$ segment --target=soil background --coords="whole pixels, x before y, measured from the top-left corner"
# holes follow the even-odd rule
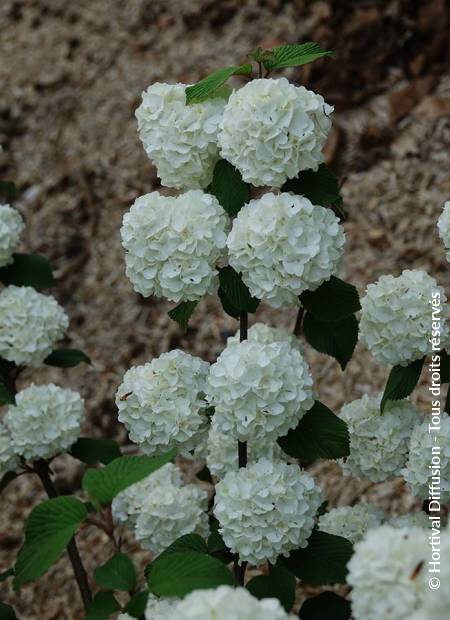
[[[88,404],[84,435],[113,437],[125,446],[128,437],[117,422],[114,395],[125,369],[177,346],[213,361],[237,326],[211,298],[201,302],[185,335],[168,319],[166,303],[136,295],[125,277],[119,232],[122,216],[137,196],[159,188],[159,180],[138,139],[134,114],[142,90],[155,80],[193,82],[218,67],[244,62],[247,53],[256,47],[313,40],[334,51],[336,56],[286,73],[293,80],[321,93],[335,107],[334,124],[326,150],[327,161],[343,180],[347,249],[342,274],[363,292],[366,285],[385,273],[400,274],[404,268],[425,268],[450,292],[450,279],[445,253],[436,232],[436,222],[444,201],[450,197],[450,146],[449,7],[445,1],[386,1],[178,0],[2,0],[0,7],[0,175],[16,183],[19,191],[16,203],[28,223],[23,249],[44,254],[51,260],[59,280],[56,295],[71,317],[70,345],[87,351],[94,365],[68,371],[45,369],[22,375],[20,385],[51,380],[80,390]],[[9,581],[0,584],[0,600],[14,605],[21,620],[81,620],[83,613],[68,561],[64,556],[45,576],[14,594]],[[381,389],[389,370],[380,368],[360,345],[344,375],[332,359],[307,351],[321,400],[338,412],[341,403]],[[336,465],[327,463],[313,467],[333,506],[368,498],[392,513],[402,513],[415,505],[400,481],[374,486],[342,478]],[[23,520],[35,504],[44,497],[37,480],[23,476],[11,484],[0,496],[0,571],[10,567],[21,543]],[[77,538],[89,572],[112,552],[100,533],[84,529]],[[71,492],[80,485],[80,465],[68,457],[54,463],[60,492]],[[293,327],[294,312],[276,312],[261,304],[255,319]],[[425,382],[415,398],[426,414],[429,401]],[[128,539],[127,550],[136,551],[136,544]],[[143,564],[149,558],[143,553],[137,554]]]

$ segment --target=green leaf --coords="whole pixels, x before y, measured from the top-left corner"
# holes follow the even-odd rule
[[[38,290],[51,287],[56,283],[52,273],[51,267],[47,259],[41,255],[33,254],[20,254],[18,253],[13,255],[14,259],[12,263],[0,269],[0,281],[5,285],[28,286],[32,287]]]
[[[318,320],[312,314],[306,313],[303,323],[303,327],[306,340],[313,348],[320,352],[334,357],[339,363],[344,370],[352,356],[358,340],[358,322],[355,316],[353,315],[339,321],[333,322],[326,322]]]
[[[187,330],[188,322],[195,309],[198,304],[198,301],[184,301],[168,312],[169,317],[173,320],[177,322],[183,330]]]
[[[15,403],[15,396],[11,390],[2,382],[0,380],[0,406],[8,404],[10,404],[14,405]]]
[[[4,603],[0,602],[0,620],[17,620],[17,617],[14,610],[11,606]]]
[[[92,364],[90,358],[83,352],[79,350],[70,348],[54,350],[45,360],[45,364],[58,367],[65,368],[74,367],[82,363]]]
[[[17,192],[16,187],[14,183],[10,181],[0,181],[0,194],[4,195],[7,199],[12,200],[16,197]]]
[[[149,594],[148,590],[144,590],[139,592],[132,597],[125,606],[123,610],[124,613],[127,613],[134,618],[139,618],[143,617],[145,612],[147,601]]]
[[[384,391],[380,406],[381,413],[383,413],[387,403],[390,400],[401,400],[408,397],[412,392],[416,386],[420,378],[421,373],[425,357],[412,362],[407,366],[394,366],[391,370]]]
[[[133,564],[130,558],[125,553],[117,553],[103,565],[95,569],[94,576],[96,583],[104,588],[108,589],[128,591],[133,591],[136,586],[137,580],[136,572]]]
[[[337,536],[314,530],[305,549],[301,549],[291,552],[289,558],[283,558],[282,561],[295,576],[308,584],[315,585],[345,584],[347,574],[347,564],[353,553],[353,545],[347,539]]]
[[[314,291],[305,291],[299,296],[303,307],[321,321],[335,322],[347,318],[356,312],[361,309],[358,292],[354,286],[332,275],[331,278]]]
[[[255,313],[260,301],[252,296],[251,295],[247,287],[242,280],[241,276],[230,266],[228,266],[223,268],[219,269],[219,281],[220,285],[219,292],[219,296],[222,301],[221,292],[225,297],[227,302],[235,309],[241,313],[246,312]]]
[[[96,593],[88,609],[87,615],[85,616],[85,620],[107,620],[113,614],[121,609],[120,605],[115,598],[112,592],[108,591],[101,591]]]
[[[282,188],[282,192],[292,192],[306,197],[315,205],[319,205],[325,207],[336,203],[340,204],[342,200],[338,180],[337,178],[325,164],[321,164],[317,171],[310,170],[306,170],[299,173],[298,177],[287,181]]]
[[[114,440],[107,438],[94,438],[80,437],[70,449],[70,454],[75,458],[89,465],[93,465],[98,463],[102,463],[106,465],[115,459],[121,457],[121,451],[119,446]]]
[[[97,469],[91,469],[86,472],[83,479],[82,484],[83,489],[89,494],[91,498],[102,503],[109,503],[116,495],[129,486],[141,480],[164,465],[172,460],[177,452],[173,450],[157,457],[141,456],[122,456],[114,460],[104,467]]]
[[[348,456],[350,452],[349,435],[346,423],[320,402],[316,401],[313,407],[303,417],[296,428],[289,431],[287,435],[278,439],[278,443],[287,455],[305,461],[313,461],[317,459],[336,459]]]
[[[177,539],[162,552],[159,556],[160,557],[174,553],[193,551],[200,553],[207,554],[208,550],[207,546],[204,540],[200,535],[196,534],[189,534],[181,536]]]
[[[224,542],[222,536],[219,531],[219,523],[216,517],[210,514],[209,518],[210,530],[210,534],[208,538],[208,551],[210,554],[221,553],[230,553]]]
[[[14,576],[14,569],[12,568],[10,568],[0,573],[0,582],[2,582],[8,579],[9,577]]]
[[[303,44],[283,45],[271,49],[272,55],[268,57],[264,60],[264,66],[269,70],[280,69],[290,67],[299,66],[310,63],[320,58],[333,55],[332,52],[324,50],[319,44],[312,42],[308,42]]]
[[[182,597],[194,590],[215,588],[221,585],[236,585],[230,570],[219,560],[198,551],[186,550],[167,554],[165,553],[156,558],[150,566],[147,575],[147,580],[150,591],[159,596],[170,597]]]
[[[239,319],[241,315],[240,311],[234,307],[232,305],[229,301],[225,293],[221,287],[219,287],[218,292],[218,296],[221,302],[223,310],[230,316],[236,319]]]
[[[19,588],[26,582],[37,578],[44,574],[51,565],[58,560],[78,528],[87,516],[87,510],[83,503],[74,497],[62,496],[44,501],[32,510],[26,522],[25,529],[25,541],[19,552],[15,567],[14,588]]]
[[[314,597],[307,599],[303,604],[300,610],[299,615],[300,620],[349,620],[351,616],[351,606],[349,601],[333,592],[327,591]]]
[[[212,182],[207,191],[215,196],[226,212],[231,216],[236,215],[240,210],[250,199],[250,186],[242,180],[240,172],[233,167],[230,163],[222,159],[215,165]]]
[[[232,66],[220,69],[212,73],[193,85],[186,88],[186,103],[188,104],[199,103],[209,98],[215,94],[218,88],[222,86],[232,75],[250,75],[252,71],[252,67],[251,64],[245,64],[240,66]]]
[[[286,612],[290,613],[295,601],[295,591],[296,583],[295,578],[280,562],[275,565],[270,567],[269,575],[260,575],[255,577],[248,583],[246,587],[252,595],[259,599],[270,598],[276,598],[280,601]]]
[[[4,474],[0,480],[0,493],[4,491],[9,484],[18,477],[18,474],[12,471],[9,471]]]

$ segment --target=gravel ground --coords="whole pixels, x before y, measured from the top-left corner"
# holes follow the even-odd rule
[[[73,4],[60,0],[3,0],[1,5],[0,82],[3,86],[0,107],[0,173],[16,182],[21,193],[18,205],[28,224],[24,248],[48,255],[59,278],[58,296],[71,317],[71,345],[82,348],[92,356],[94,367],[70,370],[44,370],[32,373],[35,381],[53,380],[79,389],[87,401],[88,414],[84,434],[110,436],[126,444],[126,435],[116,422],[114,392],[127,368],[177,346],[212,361],[221,349],[226,335],[237,328],[234,320],[224,317],[213,299],[202,300],[185,335],[168,319],[166,303],[137,297],[125,277],[119,231],[122,216],[136,196],[160,187],[157,177],[138,140],[133,116],[142,90],[154,80],[191,82],[220,65],[238,63],[254,46],[315,39],[337,51],[337,57],[291,73],[291,77],[320,91],[336,107],[335,124],[326,152],[330,164],[345,177],[343,192],[348,220],[345,226],[348,242],[342,274],[361,290],[383,273],[399,274],[404,268],[426,268],[450,291],[450,276],[435,225],[442,203],[450,195],[450,78],[445,72],[449,26],[445,2],[428,3],[420,9],[402,1],[353,3],[319,2],[172,0],[82,0]],[[21,620],[79,620],[83,615],[66,557],[61,559],[43,578],[14,595],[8,582],[1,584],[0,599],[14,604]],[[380,389],[387,375],[359,346],[344,375],[332,359],[308,352],[321,400],[336,410],[343,402]],[[364,496],[396,514],[407,510],[414,504],[399,482],[373,486],[342,479],[335,464],[318,464],[313,468],[333,505],[350,503]],[[9,568],[20,545],[24,517],[43,495],[35,480],[23,477],[11,484],[1,496],[0,571]],[[112,552],[99,533],[84,529],[78,540],[89,571]],[[81,478],[77,464],[67,456],[57,463],[60,492],[71,492]],[[295,318],[292,312],[276,312],[262,305],[254,319],[292,326]],[[425,412],[429,406],[425,384],[415,397]],[[142,552],[137,554],[143,565],[148,558]],[[126,549],[138,551],[131,539]],[[23,374],[23,386],[32,376]]]

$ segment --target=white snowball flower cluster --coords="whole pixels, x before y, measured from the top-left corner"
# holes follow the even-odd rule
[[[340,416],[347,424],[350,437],[350,456],[341,465],[344,474],[376,482],[382,482],[400,475],[408,457],[409,443],[414,427],[420,423],[421,418],[416,408],[407,400],[389,402],[384,411],[383,415],[380,414],[380,404],[381,396],[371,397],[364,395],[363,397],[343,406]]]
[[[300,170],[311,169],[316,170],[323,161],[322,149],[332,126],[330,116],[333,110],[321,96],[301,86],[297,87],[293,85],[285,78],[277,79],[255,79],[232,93],[226,106],[220,126],[219,141],[222,156],[239,170],[244,180],[256,186],[265,186],[281,187],[286,180],[295,177]]]
[[[0,292],[0,357],[20,365],[39,366],[52,351],[55,344],[63,335],[68,326],[68,318],[64,311],[54,298],[40,293],[30,287],[20,287],[11,285]]]
[[[206,413],[209,404],[204,400],[209,364],[197,357],[192,356],[180,350],[172,350],[144,365],[133,367],[126,372],[116,395],[116,403],[119,410],[119,421],[125,424],[132,441],[139,444],[143,452],[151,455],[164,452],[174,447],[185,456],[189,456],[189,451],[194,449],[202,433],[206,431],[208,419]]]
[[[118,615],[117,620],[133,620],[133,617],[131,616],[127,613],[122,613]]]
[[[206,392],[209,403],[215,407],[215,422],[219,431],[241,440],[265,441],[274,440],[287,433],[289,429],[295,427],[306,412],[312,407],[314,402],[312,383],[308,365],[299,351],[286,342],[275,342],[266,345],[247,340],[240,343],[234,343],[226,347],[215,363],[211,366]]]
[[[359,329],[360,339],[369,349],[379,363],[387,365],[405,365],[428,354],[433,350],[430,341],[432,298],[439,293],[441,304],[441,339],[444,344],[449,337],[449,329],[446,320],[450,314],[444,290],[436,284],[436,280],[422,270],[404,270],[400,276],[387,275],[380,277],[376,283],[367,285],[365,296],[361,299],[362,314]]]
[[[0,268],[8,264],[12,261],[12,256],[18,245],[24,228],[24,223],[21,214],[7,204],[0,204]]]
[[[439,234],[447,251],[446,254],[447,260],[450,261],[450,201],[445,202],[443,210],[438,220],[437,226],[438,228]]]
[[[192,592],[174,606],[167,620],[287,620],[289,617],[282,607],[278,599],[270,598],[259,600],[255,598],[244,588],[234,588],[227,586],[221,586],[216,589],[196,590]]]
[[[429,529],[430,525],[429,517],[423,510],[419,511],[408,513],[398,516],[389,518],[385,523],[392,527],[400,529],[405,528],[409,529],[414,528]]]
[[[440,550],[441,558],[440,571],[439,575],[433,575],[439,577],[441,585],[437,591],[427,587],[425,591],[423,606],[421,610],[421,615],[417,615],[417,620],[433,620],[447,618],[450,607],[450,564],[449,560],[450,556],[450,531],[446,530],[441,533],[440,544]]]
[[[346,538],[353,543],[355,543],[362,539],[366,532],[370,529],[378,527],[381,525],[383,518],[383,511],[373,505],[364,502],[353,506],[346,506],[334,508],[319,517],[318,524],[319,530],[327,533]]]
[[[0,478],[7,472],[15,469],[19,463],[19,459],[16,453],[12,438],[6,427],[0,421]]]
[[[169,615],[172,611],[175,603],[173,600],[161,599],[150,593],[148,597],[145,612],[145,620],[170,620],[171,616]]]
[[[305,290],[314,290],[327,280],[337,271],[345,242],[345,235],[336,216],[331,209],[313,205],[307,198],[289,193],[266,193],[260,198],[252,200],[239,211],[227,240],[229,252],[229,261],[235,270],[242,273],[242,278],[253,296],[265,300],[275,308],[299,304],[298,296]]]
[[[429,432],[430,420],[426,420],[414,429],[411,437],[409,449],[409,457],[402,474],[414,496],[421,498],[428,497],[431,478],[430,461],[433,447],[440,446],[439,458],[441,500],[450,501],[450,417],[446,416],[441,418],[440,430]]]
[[[301,342],[293,333],[282,327],[272,327],[263,323],[256,323],[248,329],[247,339],[251,341],[255,341],[261,344],[271,344],[274,342],[286,342],[303,353],[303,348]],[[230,336],[227,340],[227,346],[241,342],[240,341],[239,329],[234,336]]]
[[[215,265],[225,249],[228,220],[226,213],[215,197],[198,190],[192,190],[175,197],[163,196],[156,192],[139,197],[124,216],[121,231],[122,244],[126,252],[126,273],[136,291],[145,297],[153,295],[177,302],[188,300],[199,300],[204,294],[216,292],[218,285],[218,274]]]
[[[228,548],[238,554],[241,562],[248,561],[253,565],[258,566],[267,561],[274,563],[279,555],[288,556],[290,551],[305,546],[314,526],[315,515],[322,502],[322,494],[309,474],[300,470],[297,465],[290,465],[280,462],[272,462],[264,458],[245,468],[228,472],[217,485],[214,513],[220,524],[219,529]]]
[[[51,383],[46,385],[31,385],[17,394],[16,399],[16,405],[9,406],[4,419],[4,423],[11,435],[16,453],[27,459],[50,458],[61,452],[65,451],[77,440],[84,415],[84,401],[78,393],[68,389],[64,389]]]
[[[362,541],[356,544],[354,554],[348,564],[349,573],[347,579],[348,584],[352,586],[352,613],[355,620],[409,620],[413,612],[419,608],[427,586],[423,574],[429,552],[426,533],[422,529],[411,530],[405,529],[399,530],[385,525],[379,528],[370,530]]]
[[[139,135],[147,154],[154,162],[163,185],[180,189],[189,189],[204,188],[211,182],[214,167],[219,158],[217,140],[219,126],[226,100],[219,98],[209,99],[201,103],[186,105],[186,86],[182,84],[173,84],[155,83],[142,93],[142,102],[136,111]]]

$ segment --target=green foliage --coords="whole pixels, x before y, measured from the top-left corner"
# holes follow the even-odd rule
[[[246,586],[252,595],[259,599],[270,598],[276,598],[280,601],[286,612],[290,612],[295,602],[295,588],[296,584],[294,575],[287,570],[285,566],[278,562],[275,566],[270,566],[269,574],[256,576]]]
[[[321,321],[335,322],[347,318],[361,309],[358,292],[354,286],[332,275],[329,280],[324,283],[314,291],[304,291],[300,296],[300,300],[303,307]]]
[[[312,62],[320,58],[333,55],[332,52],[324,50],[319,44],[312,42],[308,42],[303,44],[282,45],[272,48],[266,58],[263,58],[263,62],[266,69],[271,71],[273,70],[304,65]]]
[[[17,620],[17,617],[14,610],[11,606],[4,603],[0,602],[0,620]]]
[[[303,604],[300,610],[299,615],[300,620],[349,620],[351,616],[351,604],[344,598],[331,591],[326,591],[314,597],[307,599]]]
[[[14,588],[19,588],[26,582],[39,577],[61,556],[77,529],[87,516],[87,510],[83,503],[74,497],[62,496],[42,502],[32,510],[26,522],[25,529],[25,541],[19,552],[15,567]]]
[[[45,360],[45,364],[52,366],[64,368],[71,368],[83,363],[91,364],[91,360],[85,353],[80,350],[68,348],[54,350]]]
[[[226,212],[231,216],[237,215],[240,210],[250,199],[250,186],[242,180],[240,172],[233,167],[227,160],[220,159],[214,168],[213,179],[207,191],[215,196]]]
[[[420,378],[424,362],[424,358],[412,362],[407,366],[394,366],[390,373],[385,387],[380,406],[381,413],[383,413],[388,401],[400,400],[408,397],[412,392],[416,386]]]
[[[234,318],[239,318],[241,314],[245,312],[254,313],[259,305],[259,300],[251,296],[250,292],[240,276],[230,265],[219,270],[219,281],[220,285],[218,294],[225,312]]]
[[[51,287],[55,284],[55,280],[51,268],[50,264],[46,258],[40,255],[34,254],[21,254],[17,253],[13,255],[13,263],[0,268],[0,280],[4,285],[29,286],[38,290]]]
[[[129,486],[141,480],[164,465],[172,460],[176,454],[175,449],[157,457],[141,456],[122,456],[112,461],[103,468],[88,470],[85,474],[82,483],[83,489],[89,494],[92,499],[102,503],[109,503],[119,493]]]
[[[149,593],[148,590],[144,590],[135,594],[124,607],[123,611],[128,614],[134,618],[139,618],[143,617],[146,607],[148,597]]]
[[[223,556],[228,560],[230,553],[223,540],[222,536],[219,531],[219,523],[217,519],[212,515],[209,516],[210,533],[207,544],[209,554],[217,554],[222,557]]]
[[[101,591],[96,593],[89,607],[85,620],[107,620],[113,614],[121,609],[120,605],[115,598],[112,592],[108,591]]]
[[[198,103],[210,98],[216,94],[218,89],[233,75],[250,75],[252,70],[251,64],[246,64],[239,66],[232,66],[220,69],[210,74],[195,84],[186,88],[186,103],[189,104]]]
[[[352,356],[358,340],[358,322],[355,316],[351,315],[339,321],[331,322],[318,320],[315,316],[308,312],[305,316],[303,326],[305,337],[308,343],[315,349],[320,352],[331,356],[336,359],[344,370]]]
[[[309,540],[306,548],[293,551],[288,558],[283,558],[282,561],[295,576],[308,584],[315,585],[345,584],[347,573],[347,564],[353,553],[353,545],[347,539],[320,531],[314,530]]]
[[[14,405],[15,403],[15,396],[11,390],[5,385],[5,383],[0,380],[0,406],[10,404]]]
[[[340,204],[342,201],[338,180],[337,178],[325,164],[321,164],[317,171],[310,170],[306,170],[299,173],[298,177],[287,181],[282,187],[282,191],[287,192],[292,192],[298,195],[302,195],[309,199],[313,204],[327,207],[333,204]]]
[[[193,551],[206,554],[208,550],[207,546],[203,538],[197,534],[188,534],[184,535],[177,539],[162,552],[159,557],[165,556],[174,553],[189,551]],[[150,565],[148,568],[152,567]]]
[[[187,328],[189,320],[195,309],[198,304],[198,301],[184,301],[179,304],[168,312],[169,317],[173,320],[177,322],[181,328],[185,331]]]
[[[16,187],[14,183],[10,181],[0,181],[0,195],[5,196],[8,200],[12,200],[15,199],[17,192]]]
[[[95,569],[94,576],[96,583],[104,588],[116,590],[131,591],[135,589],[137,581],[137,575],[133,564],[130,558],[125,553],[116,553],[113,557],[108,560],[105,564]]]
[[[317,459],[336,459],[348,456],[350,452],[349,435],[346,423],[320,402],[316,401],[313,407],[303,417],[296,428],[289,431],[287,435],[278,439],[278,443],[289,456],[305,461],[313,461]]]
[[[119,446],[114,440],[107,438],[94,438],[80,437],[70,449],[70,454],[75,458],[89,465],[94,465],[98,463],[101,463],[106,465],[115,459],[121,457],[121,451]]]

